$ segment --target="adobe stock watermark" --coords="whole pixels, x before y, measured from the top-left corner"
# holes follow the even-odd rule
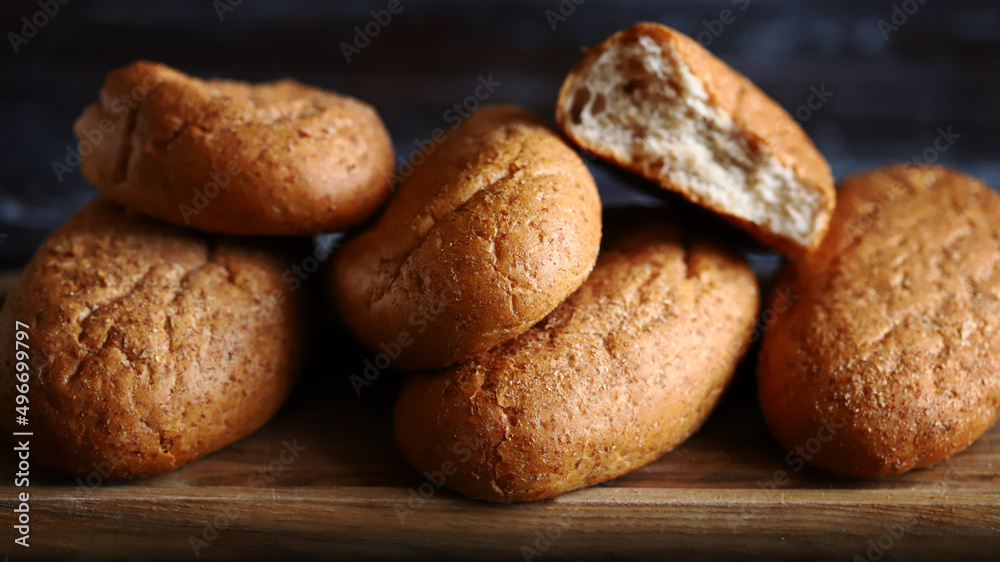
[[[900,3],[893,3],[891,7],[891,12],[888,20],[884,19],[879,19],[876,24],[882,36],[884,41],[888,41],[891,33],[897,31],[909,21],[910,17],[914,15],[928,0],[904,0]]]
[[[557,6],[556,10],[548,9],[543,13],[552,31],[556,30],[558,25],[568,20],[576,11],[577,7],[585,3],[587,0],[561,0]]]
[[[106,461],[99,463],[95,461],[90,464],[95,469],[84,478],[76,477],[77,488],[80,490],[98,488],[103,484],[104,480],[111,476],[112,470],[112,465]]]
[[[706,19],[701,22],[704,29],[696,34],[695,38],[703,47],[707,48],[713,44],[723,33],[728,25],[733,24],[737,18],[737,12],[729,8],[724,8],[719,12],[718,17],[710,20]],[[730,0],[740,12],[746,11],[750,4],[750,0]]]
[[[384,372],[390,368],[392,364],[404,350],[414,343],[413,334],[408,330],[401,330],[393,341],[384,341],[379,344],[379,351],[372,359],[364,359],[360,375],[352,373],[349,378],[357,396],[361,395],[363,389],[371,385]],[[414,312],[408,319],[409,326],[414,329],[416,333],[423,333],[435,321],[440,317],[448,306],[457,302],[461,297],[461,292],[455,289],[444,292],[438,305],[433,309],[423,312]]]
[[[39,0],[37,3],[40,9],[29,16],[23,16],[20,21],[21,25],[19,34],[13,31],[7,33],[7,37],[14,54],[18,54],[22,46],[27,45],[30,40],[36,37],[40,30],[46,26],[60,11],[60,7],[68,4],[70,0]]]
[[[320,265],[327,260],[340,245],[341,239],[338,234],[330,234],[317,237],[312,255],[307,256],[299,263],[292,266],[282,274],[282,279],[291,291],[297,291],[306,280],[319,269]]]
[[[212,170],[209,174],[210,180],[200,188],[192,188],[192,197],[189,203],[182,203],[177,206],[185,225],[189,225],[191,217],[200,214],[219,194],[221,190],[228,190],[233,178],[243,173],[243,168],[234,160],[230,160],[224,170]]]
[[[373,10],[369,12],[372,18],[362,26],[353,27],[354,35],[351,42],[341,41],[339,45],[346,62],[351,63],[354,56],[361,54],[362,50],[369,46],[374,39],[393,21],[393,16],[398,15],[403,12],[405,6],[401,0],[389,0],[383,9]]]
[[[763,335],[777,319],[779,315],[783,314],[789,310],[795,302],[799,300],[799,295],[794,294],[789,287],[774,290],[773,296],[770,300],[771,304],[763,311],[760,314],[752,336],[750,342],[752,344],[759,340]]]
[[[447,479],[458,472],[458,467],[453,460],[444,460],[437,471],[427,471],[422,474],[427,479],[416,488],[410,487],[407,492],[407,498],[405,502],[394,502],[393,508],[401,524],[405,524],[406,517],[414,513],[425,505],[445,484]],[[451,449],[456,458],[461,457],[458,462],[465,463],[471,459],[473,449],[471,447],[474,443],[468,438],[463,438],[461,442],[455,443]]]
[[[286,302],[290,295],[299,289],[312,275],[318,271],[322,263],[326,261],[340,244],[342,233],[335,233],[318,236],[315,241],[313,251],[299,261],[294,263],[282,273],[283,288],[279,288],[272,291],[262,293],[260,297],[271,306],[279,306]]]
[[[810,86],[810,94],[803,105],[799,105],[794,111],[794,116],[799,123],[804,123],[811,119],[815,111],[821,109],[836,92],[826,89],[825,83],[821,83],[818,87],[815,84]]]
[[[478,82],[472,93],[453,105],[442,113],[442,120],[447,124],[451,125],[450,130],[455,130],[463,123],[488,99],[502,86],[502,82],[494,80],[492,73],[476,77]],[[418,138],[412,141],[416,148],[405,158],[399,155],[395,174],[390,185],[391,190],[395,190],[398,184],[413,174],[416,166],[421,165],[447,137],[448,131],[441,127],[432,130],[429,137],[424,139]]]
[[[879,190],[874,193],[874,201],[870,201],[866,212],[848,221],[845,227],[845,232],[854,237],[860,236],[864,232],[868,230],[877,223],[888,209],[894,204],[897,199],[905,194],[906,190],[902,182],[895,180],[890,182],[889,187],[883,190]]]
[[[876,191],[869,202],[866,212],[849,221],[845,227],[845,232],[856,237],[876,225],[888,210],[901,197],[908,193],[905,186],[900,180],[894,180],[889,183],[888,188]],[[947,152],[962,135],[953,131],[951,126],[937,128],[936,137],[928,147],[918,153],[913,155],[907,165],[914,166],[936,163],[942,152]]]
[[[545,529],[536,529],[534,539],[531,544],[521,544],[520,551],[525,562],[530,562],[532,559],[542,557],[562,536],[563,531],[570,526],[565,520],[559,519],[547,525]]]
[[[814,435],[787,452],[784,461],[796,474],[805,468],[807,462],[822,450],[823,445],[831,441],[840,429],[844,428],[847,424],[846,420],[836,418],[830,419],[823,418],[819,420],[820,426]],[[774,472],[770,480],[757,481],[758,493],[766,494],[771,493],[790,482],[789,473],[785,470],[779,469]]]
[[[859,555],[853,555],[852,562],[876,562],[882,559],[896,544],[901,539],[910,531],[917,520],[916,516],[908,516],[901,521],[895,524],[888,524],[882,526],[883,533],[876,537],[867,541],[868,549],[866,550],[864,558]]]
[[[212,6],[220,22],[224,22],[225,18],[227,14],[233,12],[236,8],[242,4],[243,0],[213,0]]]
[[[306,450],[306,446],[299,446],[295,438],[290,442],[286,440],[282,442],[283,448],[276,458],[265,467],[250,475],[247,480],[247,485],[253,488],[265,488],[275,481],[276,477],[281,474],[298,459],[302,452]],[[242,512],[240,503],[233,503],[225,508],[216,517],[204,524],[200,536],[188,535],[188,541],[195,556],[199,557],[202,549],[209,547],[231,524],[241,516]]]
[[[139,85],[135,86],[128,93],[110,101],[110,103],[103,102],[110,110],[113,116],[117,117],[117,122],[109,117],[102,118],[97,124],[97,128],[85,129],[79,131],[81,138],[74,149],[71,145],[65,145],[66,155],[63,162],[51,161],[51,167],[57,179],[61,184],[66,174],[71,173],[82,164],[82,158],[90,154],[112,133],[128,119],[133,112],[160,83],[152,81],[156,78],[151,74],[147,74]]]
[[[961,136],[961,134],[953,132],[950,125],[946,127],[939,127],[936,131],[937,135],[930,146],[926,147],[923,151],[911,157],[912,164],[934,164],[940,157],[941,153],[947,152]]]

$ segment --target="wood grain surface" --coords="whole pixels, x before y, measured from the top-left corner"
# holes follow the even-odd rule
[[[104,481],[97,466],[90,478],[78,479],[31,467],[31,559],[134,559],[139,551],[144,559],[249,560],[294,557],[313,559],[644,559],[726,560],[753,553],[764,559],[866,560],[882,551],[884,560],[953,559],[990,560],[1000,551],[1000,427],[995,427],[964,452],[932,468],[880,480],[850,479],[784,462],[786,454],[769,435],[756,404],[751,364],[743,365],[732,388],[704,428],[685,444],[648,466],[608,483],[542,502],[505,506],[464,499],[408,469],[397,451],[391,432],[391,410],[401,375],[385,372],[358,396],[347,379],[360,369],[366,356],[336,327],[326,326],[306,377],[278,416],[252,436],[171,473],[124,481]],[[10,513],[14,506],[12,480],[16,460],[10,445],[0,454],[0,512]],[[12,528],[2,529],[4,551],[10,543]]]
[[[1000,560],[1000,427],[995,427],[961,454],[928,469],[881,480],[848,479],[785,462],[786,452],[771,438],[756,406],[752,360],[742,367],[733,387],[702,431],[663,459],[611,482],[534,504],[501,506],[468,500],[436,486],[404,465],[391,434],[391,410],[401,375],[385,372],[358,396],[348,379],[365,365],[360,346],[337,326],[319,325],[312,362],[294,395],[274,420],[251,436],[174,472],[128,481],[106,481],[99,472],[78,481],[31,465],[31,549],[12,547],[16,460],[11,442],[0,437],[0,558],[54,560],[491,559],[495,560],[616,559],[675,560]],[[840,177],[881,163],[924,157],[944,127],[962,135],[953,147],[932,157],[1000,188],[1000,161],[996,157],[996,131],[1000,121],[1000,10],[992,0],[925,1],[889,39],[881,35],[876,21],[890,18],[900,0],[831,2],[632,0],[482,0],[404,0],[406,8],[351,62],[340,51],[388,0],[258,0],[240,2],[221,18],[208,0],[143,3],[106,0],[60,4],[60,12],[17,53],[3,55],[0,123],[0,286],[10,284],[45,236],[96,194],[76,169],[61,175],[54,170],[75,144],[71,125],[84,106],[95,101],[107,71],[140,58],[161,61],[196,75],[257,81],[288,77],[362,98],[380,109],[401,158],[445,123],[443,113],[472,93],[480,76],[491,75],[504,84],[487,102],[523,104],[550,120],[559,84],[585,47],[639,20],[661,21],[695,37],[729,9],[737,9],[736,21],[723,27],[708,47],[795,114],[819,87],[835,92],[828,102],[801,115],[804,127]],[[628,175],[588,158],[604,203],[662,201],[663,194]],[[6,0],[0,4],[0,29],[16,32],[39,8],[37,0]],[[567,19],[552,26],[545,11],[575,6]],[[757,252],[755,266],[774,269],[776,255]]]

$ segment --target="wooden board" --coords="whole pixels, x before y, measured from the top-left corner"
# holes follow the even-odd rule
[[[745,368],[736,387],[701,433],[657,462],[608,484],[532,505],[500,506],[469,501],[443,490],[399,513],[423,482],[398,457],[388,425],[395,385],[386,374],[359,398],[346,381],[362,362],[351,350],[330,349],[321,336],[323,354],[280,416],[255,435],[173,473],[121,483],[92,478],[93,487],[32,467],[31,549],[11,548],[14,458],[11,446],[0,437],[0,559],[278,559],[294,557],[355,559],[366,555],[397,558],[525,560],[522,546],[535,549],[543,561],[559,558],[732,559],[753,551],[761,559],[869,559],[870,540],[892,545],[880,560],[944,559],[949,560],[1000,559],[1000,429],[995,428],[964,453],[934,468],[878,481],[844,479],[808,469],[794,472],[764,426],[753,400],[752,368]],[[453,0],[414,2],[351,64],[342,57],[339,46],[387,2],[289,0],[274,4],[245,2],[220,22],[210,1],[184,0],[138,5],[124,0],[108,0],[83,6],[72,3],[15,56],[7,56],[1,99],[6,110],[0,154],[0,267],[21,267],[44,237],[95,194],[77,169],[63,178],[52,172],[52,161],[63,162],[80,109],[94,101],[107,71],[139,57],[160,60],[193,74],[259,81],[289,76],[361,98],[380,109],[401,157],[443,123],[441,113],[473,92],[478,76],[493,73],[504,85],[489,102],[526,104],[551,121],[555,94],[580,50],[639,20],[663,21],[695,36],[733,2],[665,2],[658,0],[576,2],[575,15],[553,27],[544,14],[560,2],[457,2]],[[754,2],[709,47],[793,112],[822,84],[837,94],[802,124],[840,176],[889,161],[910,160],[932,146],[939,127],[954,127],[962,139],[937,159],[1000,186],[995,134],[1000,122],[1000,41],[995,40],[995,12],[982,1],[927,2],[886,42],[874,22],[892,16],[891,4],[852,0],[834,3]],[[641,182],[590,161],[604,202],[635,200]],[[14,33],[39,8],[37,0],[5,0],[0,7]],[[280,462],[283,441],[306,447],[289,465]],[[758,486],[774,481],[782,470],[790,480],[767,493]],[[904,524],[905,535],[886,538],[886,525]],[[546,550],[536,533],[560,534]],[[189,537],[209,539],[217,533],[196,555]]]
[[[385,373],[357,397],[347,378],[363,364],[354,342],[329,331],[318,338],[323,345],[293,397],[274,420],[252,436],[174,472],[128,481],[104,481],[97,470],[89,479],[74,479],[31,467],[31,558],[66,559],[147,559],[252,560],[294,556],[321,559],[363,558],[532,560],[609,558],[711,560],[731,559],[751,552],[766,559],[860,559],[909,560],[941,557],[956,560],[997,559],[1000,548],[1000,427],[994,428],[963,453],[932,468],[878,481],[843,478],[784,462],[785,453],[771,438],[756,406],[751,365],[743,365],[734,386],[704,428],[684,445],[648,466],[606,484],[567,494],[552,501],[506,506],[473,501],[438,488],[410,470],[396,451],[391,432],[391,409],[400,376]],[[3,553],[11,550],[14,487],[15,457],[9,445],[2,452]],[[30,552],[17,547],[15,561]]]

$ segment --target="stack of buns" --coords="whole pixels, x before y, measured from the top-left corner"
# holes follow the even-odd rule
[[[374,109],[360,101],[289,81],[255,85],[222,80],[199,81],[159,64],[138,62],[109,74],[98,102],[86,108],[74,127],[82,142],[93,129],[104,133],[82,156],[81,172],[103,195],[81,209],[42,244],[7,297],[0,315],[0,340],[11,341],[16,320],[30,326],[31,419],[34,451],[45,464],[83,476],[98,468],[113,478],[172,470],[254,432],[276,412],[292,389],[307,351],[307,300],[302,291],[291,291],[281,276],[289,267],[288,255],[303,255],[308,247],[297,240],[272,235],[312,234],[347,228],[369,217],[387,197],[394,167],[390,137]],[[7,377],[0,387],[0,404],[14,408],[14,377]],[[0,368],[6,373],[15,371],[13,345],[0,354]],[[6,431],[20,430],[4,420]]]
[[[860,477],[893,474],[935,463],[968,446],[1000,416],[1000,197],[976,180],[939,166],[896,165],[851,177],[835,192],[829,166],[796,121],[762,91],[689,38],[660,24],[640,23],[591,48],[568,76],[556,102],[556,120],[565,137],[523,108],[485,106],[460,125],[403,181],[373,222],[349,236],[330,262],[326,285],[341,319],[373,352],[394,345],[393,369],[409,372],[394,411],[398,448],[417,471],[449,474],[444,485],[470,497],[499,502],[534,501],[605,481],[650,463],[688,438],[709,416],[751,343],[761,301],[756,276],[732,242],[679,213],[637,208],[603,211],[595,182],[570,142],[724,217],[788,258],[773,290],[797,295],[765,332],[758,369],[759,399],[766,421],[781,445],[793,450],[832,425],[838,428],[808,463]],[[104,193],[44,242],[0,311],[0,339],[8,337],[15,318],[35,327],[36,420],[48,463],[69,472],[86,473],[94,462],[110,462],[115,477],[169,470],[244,436],[266,422],[288,394],[304,352],[305,297],[280,284],[281,256],[294,242],[272,236],[340,231],[375,214],[389,195],[393,155],[387,132],[373,109],[357,100],[286,81],[259,85],[193,79],[160,65],[138,63],[110,74],[100,102],[88,108],[77,123],[78,134],[117,116],[110,101],[141,84],[154,84],[145,98],[82,163],[83,174]],[[2,386],[0,403],[11,403],[12,389]],[[14,361],[0,350],[0,366]]]

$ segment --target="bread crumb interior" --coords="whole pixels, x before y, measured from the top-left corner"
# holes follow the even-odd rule
[[[761,145],[754,143],[735,127],[729,116],[710,104],[704,87],[670,46],[664,46],[651,37],[644,35],[635,40],[623,40],[607,49],[577,75],[570,99],[570,122],[566,124],[573,134],[590,144],[605,147],[618,159],[636,165],[646,177],[677,186],[693,200],[759,226],[807,247],[818,229],[817,222],[823,214],[823,198],[821,193],[797,181],[793,169],[783,165]]]

